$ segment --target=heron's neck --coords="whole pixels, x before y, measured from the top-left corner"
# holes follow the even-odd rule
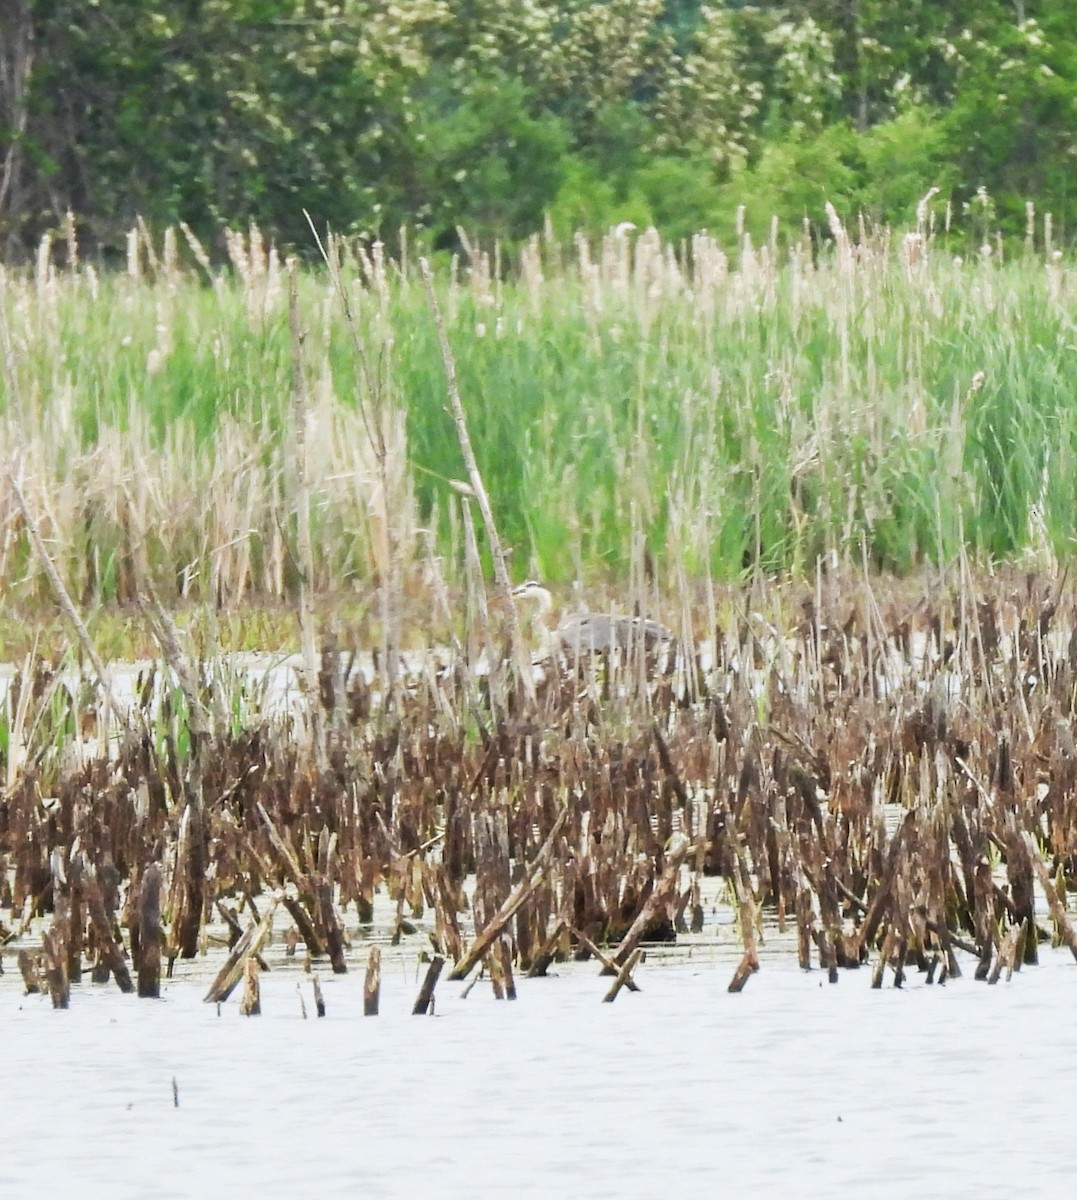
[[[546,588],[533,584],[527,588],[526,599],[532,602],[534,606],[531,612],[529,623],[537,648],[538,657],[545,659],[553,655],[553,638],[546,619],[552,611],[553,603],[551,594]]]
[[[544,622],[551,612],[553,606],[552,595],[546,588],[535,585],[530,590],[532,595],[536,601],[537,607],[535,618],[538,621]]]

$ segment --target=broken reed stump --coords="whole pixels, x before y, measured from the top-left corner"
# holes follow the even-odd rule
[[[486,966],[483,965],[473,979],[467,984],[461,993],[461,999],[466,1000],[475,986],[486,976]]]
[[[955,945],[976,954],[976,948],[956,937],[950,931],[942,919],[934,920],[927,915],[925,909],[925,928],[937,938],[946,960],[946,973],[948,977],[958,978],[962,975],[954,950]]]
[[[1027,931],[1027,918],[1018,925],[1011,926],[1001,943],[995,963],[987,977],[987,984],[996,985],[1004,969],[1006,972],[1007,983],[1011,979],[1017,962],[1023,940]]]
[[[1035,912],[1032,855],[1026,843],[1017,829],[1014,815],[1010,813],[1007,817],[1005,830],[1002,840],[1013,907],[1013,922],[1016,927],[1024,925],[1031,931],[1035,931]],[[1023,961],[1026,965],[1037,965],[1038,953],[1036,936],[1025,938],[1022,949]]]
[[[644,952],[642,947],[637,947],[621,966],[613,983],[603,998],[603,1002],[612,1004],[622,987],[629,983],[631,974],[640,961]],[[630,990],[639,992],[640,988],[633,983]]]
[[[321,1018],[326,1016],[326,1007],[319,979],[316,974],[312,978],[312,987],[316,1013],[317,1017]]]
[[[546,937],[540,949],[533,959],[526,973],[528,978],[545,976],[549,967],[560,951],[561,940],[568,926],[563,917],[556,921],[553,928]]]
[[[296,897],[286,896],[282,902],[295,922],[313,958],[328,953],[333,972],[340,975],[347,972],[343,931],[333,903],[330,867],[334,852],[332,845],[336,839],[326,839],[325,853],[320,853],[319,869],[308,872],[302,869],[292,848],[260,800],[255,807],[266,828],[270,845],[275,853],[279,868],[274,874],[282,883],[290,881],[296,889]]]
[[[974,980],[979,981],[986,980],[990,972],[994,948],[999,938],[998,926],[994,915],[993,898],[993,884],[990,861],[982,854],[974,866],[974,916],[980,959],[974,974]]]
[[[435,956],[429,966],[421,988],[412,1010],[414,1015],[425,1015],[428,1011],[432,1011],[434,989],[446,960],[441,956]]]
[[[619,975],[624,965],[619,965],[606,954],[586,935],[574,927],[569,927],[571,933],[599,962],[603,968],[600,975]],[[623,982],[623,986],[627,986],[630,991],[640,991],[629,973]]]
[[[70,982],[67,972],[66,955],[63,940],[54,928],[43,933],[43,947],[45,966],[45,979],[54,1008],[65,1009],[69,1007],[70,991]]]
[[[377,1016],[379,1011],[380,989],[380,962],[381,954],[378,946],[373,946],[370,951],[363,988],[364,1016]]]
[[[851,958],[862,960],[864,949],[873,943],[884,914],[892,899],[892,889],[902,847],[906,837],[911,837],[916,821],[916,812],[910,809],[892,840],[886,852],[885,866],[859,928],[852,937],[848,953]]]
[[[244,931],[238,919],[238,915],[235,907],[226,905],[218,898],[215,902],[215,906],[221,919],[229,930],[228,939],[228,946],[231,950],[242,936]]]
[[[796,875],[796,891],[794,904],[797,932],[798,961],[801,969],[807,971],[811,970],[811,947],[813,940],[814,916],[813,912],[812,895],[802,869],[798,869]]]
[[[193,958],[197,953],[205,886],[205,831],[202,812],[200,779],[195,777],[187,781],[191,790],[191,798],[185,806],[179,825],[168,905],[171,916],[168,940],[169,976],[176,957]],[[196,764],[192,762],[191,773],[196,776]]]
[[[283,896],[278,888],[274,893],[270,903],[257,926],[252,924],[233,949],[218,973],[205,997],[205,1002],[220,1002],[227,999],[242,977],[248,957],[257,956],[269,935],[275,911]]]
[[[127,994],[135,990],[122,946],[115,936],[113,922],[107,911],[95,868],[81,855],[76,863],[72,863],[72,874],[76,879],[84,897],[95,937],[98,955],[114,977],[121,991]]]
[[[40,956],[26,949],[19,949],[17,956],[17,962],[23,979],[25,994],[39,994],[42,990],[43,981],[41,971]]]
[[[676,834],[671,837],[666,853],[666,864],[662,875],[647,898],[632,924],[613,954],[611,967],[603,969],[603,974],[615,973],[628,959],[639,943],[643,940],[659,913],[668,906],[674,897],[679,897],[678,883],[680,870],[690,846],[689,839],[682,834]]]
[[[287,895],[283,898],[282,903],[288,913],[292,918],[308,952],[308,957],[322,957],[326,951],[325,946],[316,929],[313,921],[297,898]]]
[[[68,949],[67,944],[70,926],[70,914],[66,897],[59,895],[56,902],[55,916],[50,929],[44,932],[42,940],[45,978],[54,1008],[65,1009],[69,1007],[70,991],[70,979],[68,971]]]
[[[759,970],[759,963],[756,936],[756,910],[754,901],[749,888],[744,879],[738,854],[732,856],[732,867],[729,879],[736,900],[744,953],[728,986],[728,992],[736,994],[742,991],[751,975]]]
[[[261,1015],[259,978],[260,970],[257,960],[249,955],[245,958],[243,967],[244,991],[239,1010],[240,1015],[247,1016]]]
[[[756,951],[745,951],[728,986],[727,991],[734,994],[740,993],[751,976],[759,970],[759,961]]]
[[[1077,933],[1066,911],[1064,900],[1060,898],[1051,880],[1047,868],[1031,835],[1025,831],[1022,836],[1032,867],[1042,889],[1057,930],[1059,940],[1069,948],[1075,960],[1077,960]],[[1029,930],[1029,938],[1035,938],[1035,924]]]
[[[506,938],[502,937],[495,942],[488,957],[489,974],[496,999],[516,1000],[516,992],[511,963],[511,952]]]
[[[158,998],[160,994],[162,935],[160,920],[160,897],[163,873],[155,862],[144,873],[141,880],[138,913],[138,994],[140,998]]]
[[[460,961],[463,956],[463,942],[457,917],[459,884],[453,884],[443,863],[435,868],[435,934],[438,947],[455,961]]]
[[[311,884],[318,926],[323,933],[326,949],[329,956],[332,970],[335,974],[347,974],[347,967],[344,946],[344,934],[332,898],[332,885],[328,877],[320,873],[311,877]]]
[[[519,909],[529,898],[541,882],[545,874],[546,864],[558,836],[567,818],[569,810],[567,804],[562,809],[534,860],[526,870],[520,883],[485,927],[476,937],[469,949],[453,968],[448,978],[452,981],[463,980],[479,961],[483,959],[492,943],[497,939]]]

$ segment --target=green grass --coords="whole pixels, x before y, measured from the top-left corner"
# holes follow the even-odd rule
[[[501,283],[440,265],[438,283],[473,443],[516,577],[625,581],[643,546],[661,580],[677,565],[691,577],[732,578],[757,564],[772,572],[810,571],[821,553],[898,572],[954,556],[962,542],[980,560],[1071,553],[1077,485],[1075,265],[1026,255],[1000,264],[997,254],[960,264],[928,245],[910,268],[897,235],[886,245],[787,250],[780,263],[749,248],[738,262],[701,240],[691,261],[678,263],[649,237],[591,247],[583,266],[572,249],[545,247],[544,283],[511,271]],[[193,265],[151,277],[7,274],[0,297],[5,364],[1,387],[3,469],[19,461],[33,510],[71,592],[87,608],[131,600],[148,575],[165,597],[237,605],[285,600],[295,587],[292,372],[285,280],[264,262],[253,284],[226,270],[211,286]],[[421,590],[426,567],[421,530],[431,526],[450,583],[464,578],[452,480],[466,477],[449,410],[434,326],[414,264],[392,264],[372,277],[347,253],[342,268],[369,383],[328,270],[302,272],[299,292],[308,388],[316,590],[366,592],[396,559],[407,591]],[[15,507],[1,510],[0,619],[52,598]],[[367,432],[374,426],[387,438],[384,481]]]

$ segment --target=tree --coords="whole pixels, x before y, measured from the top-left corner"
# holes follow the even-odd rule
[[[24,182],[27,131],[29,119],[29,96],[35,52],[33,24],[28,0],[12,0],[0,10],[0,141],[0,236],[7,229],[9,236],[16,231],[17,221],[25,207]]]

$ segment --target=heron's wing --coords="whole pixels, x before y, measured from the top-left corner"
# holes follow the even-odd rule
[[[558,627],[558,636],[564,648],[573,653],[600,652],[617,648],[626,649],[641,639],[647,646],[674,639],[672,632],[657,621],[629,616],[614,616],[607,614],[581,614],[565,618]]]
[[[576,654],[587,653],[609,649],[614,636],[611,619],[601,614],[581,614],[565,618],[558,627],[558,635],[564,648],[568,651]]]

